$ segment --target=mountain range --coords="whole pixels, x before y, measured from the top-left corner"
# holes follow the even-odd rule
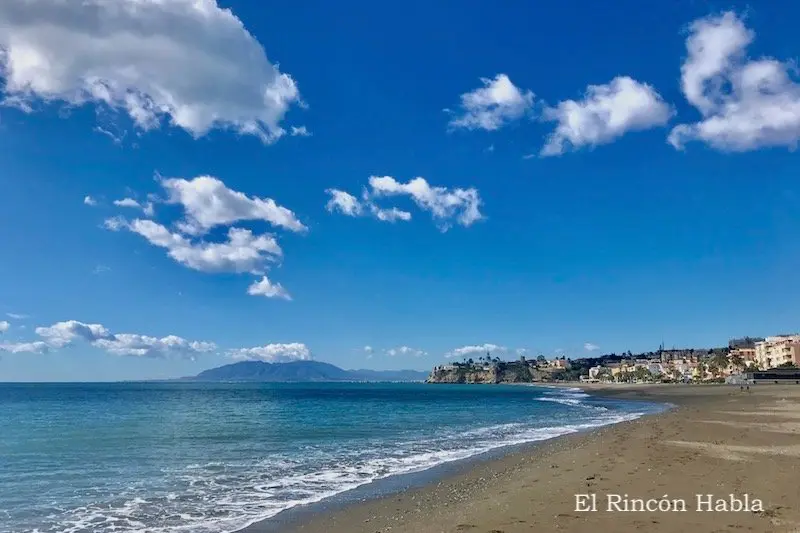
[[[369,370],[345,370],[331,364],[319,361],[297,361],[282,363],[270,363],[259,361],[246,361],[226,365],[204,371],[193,377],[183,378],[183,380],[214,382],[226,381],[253,382],[342,382],[365,381],[423,381],[429,376],[427,372],[411,370],[389,370],[385,371]]]

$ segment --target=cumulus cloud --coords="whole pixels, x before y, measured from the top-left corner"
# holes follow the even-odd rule
[[[374,351],[373,347],[369,345],[367,345],[363,347],[363,351],[369,354],[372,354]]]
[[[494,79],[486,78],[481,78],[482,87],[461,95],[460,100],[460,107],[448,124],[450,128],[471,130],[480,129],[491,131],[499,129],[505,125],[521,118],[533,108],[534,94],[530,91],[523,91],[513,84],[506,74],[498,74]]]
[[[329,212],[334,213],[338,211],[342,214],[349,216],[358,216],[362,214],[364,210],[360,201],[354,196],[344,191],[336,189],[330,188],[325,191],[332,198],[326,203],[326,208]]]
[[[449,227],[453,219],[459,224],[467,227],[484,218],[479,210],[481,202],[477,189],[473,188],[465,189],[460,188],[450,189],[443,187],[431,187],[424,178],[417,177],[404,184],[389,176],[371,176],[369,182],[374,197],[406,195],[411,197],[418,207],[431,213],[433,217],[444,230]]]
[[[638,131],[664,125],[668,122],[674,111],[650,85],[639,82],[627,76],[619,76],[604,85],[591,85],[587,87],[585,96],[581,101],[569,100],[560,102],[554,107],[546,107],[543,112],[542,120],[558,122],[555,131],[548,136],[546,143],[540,152],[540,156],[554,156],[586,146],[595,146],[609,143],[630,131]]]
[[[234,349],[227,352],[228,356],[236,360],[245,361],[263,361],[272,363],[281,362],[288,362],[302,360],[311,360],[312,358],[310,349],[304,343],[293,343],[283,344],[277,343],[258,347]]]
[[[36,334],[43,338],[48,345],[56,348],[60,348],[70,344],[77,339],[81,339],[91,343],[103,339],[109,339],[113,338],[112,334],[101,324],[89,324],[73,320],[60,322],[48,327],[37,327],[35,330]]]
[[[174,335],[170,335],[160,338],[136,334],[118,334],[108,338],[99,339],[91,343],[96,347],[115,355],[120,355],[144,357],[164,357],[172,355],[178,355],[192,357],[197,354],[213,351],[216,347],[215,343],[196,341],[190,341]]]
[[[3,333],[7,331],[10,327],[10,323],[7,321],[0,321],[0,333]]]
[[[371,214],[377,219],[384,222],[388,222],[392,223],[398,221],[404,221],[406,222],[411,220],[412,216],[410,212],[399,209],[395,207],[389,208],[383,208],[379,207],[373,203],[370,203],[369,206]]]
[[[209,273],[250,273],[261,277],[252,282],[247,291],[250,295],[291,300],[288,292],[279,284],[273,282],[266,277],[269,267],[280,262],[283,252],[274,235],[267,233],[257,234],[248,229],[231,226],[239,221],[260,221],[296,232],[308,230],[295,216],[293,212],[269,198],[250,197],[241,192],[230,189],[219,179],[209,176],[200,176],[189,180],[177,178],[163,179],[159,176],[158,180],[167,193],[161,200],[155,195],[148,195],[148,203],[144,205],[131,198],[114,201],[115,206],[142,209],[146,215],[153,215],[152,202],[163,202],[180,205],[185,215],[171,229],[151,219],[129,220],[119,215],[104,220],[103,226],[110,231],[126,230],[139,235],[155,246],[166,250],[168,256],[180,264],[197,271]],[[210,230],[221,226],[229,226],[222,239],[209,237]]]
[[[34,342],[4,343],[0,343],[0,352],[5,352],[14,354],[19,353],[35,353],[40,354],[49,351],[49,347],[44,341],[38,341]]]
[[[326,191],[331,197],[326,207],[331,212],[338,212],[350,216],[359,216],[367,213],[376,219],[387,222],[410,221],[412,216],[410,212],[393,207],[388,208],[379,206],[376,202],[378,199],[398,196],[407,196],[422,210],[430,212],[437,225],[442,231],[446,231],[455,223],[467,227],[484,218],[480,211],[481,199],[476,188],[461,188],[449,189],[445,187],[432,186],[422,177],[415,178],[406,183],[402,183],[389,176],[370,176],[369,187],[364,190],[361,200],[346,192],[331,188]]]
[[[178,233],[172,232],[162,225],[150,220],[136,219],[129,223],[125,222],[122,226],[146,239],[150,244],[167,250],[167,254],[175,261],[194,270],[210,273],[249,273],[262,275],[271,263],[276,262],[282,255],[282,251],[274,237],[268,234],[255,235],[249,230],[241,228],[230,228],[227,233],[227,239],[223,242],[194,241]]]
[[[83,341],[97,348],[102,349],[112,354],[145,357],[154,357],[181,356],[190,357],[216,349],[216,345],[210,342],[190,341],[174,335],[170,335],[160,338],[137,334],[126,333],[114,334],[101,324],[86,323],[74,320],[55,323],[49,327],[36,327],[35,332],[43,341],[19,344],[16,351],[42,352],[51,349],[63,348],[72,345],[77,341]]]
[[[119,200],[115,200],[113,203],[115,206],[133,208],[141,210],[147,216],[152,217],[154,214],[154,207],[152,202],[148,202],[143,204],[132,198],[126,198]]]
[[[280,283],[276,284],[270,281],[266,276],[262,276],[261,280],[254,282],[248,287],[247,294],[255,296],[263,296],[269,298],[278,298],[287,300],[291,300],[291,296]]]
[[[88,195],[84,197],[83,202],[86,205],[91,206],[95,206],[97,205],[97,201],[91,196]]]
[[[178,226],[181,231],[190,235],[202,235],[212,228],[231,224],[242,221],[264,221],[274,226],[297,232],[302,232],[308,230],[296,217],[292,211],[279,205],[271,198],[249,197],[241,192],[230,189],[220,180],[211,176],[199,176],[190,180],[175,178],[161,180],[161,183],[168,195],[167,203],[181,204],[186,213],[186,218]]]
[[[216,128],[228,129],[243,135],[253,135],[265,143],[272,143],[286,133],[279,123],[293,104],[303,105],[295,81],[269,61],[262,47],[230,10],[219,7],[216,0],[86,0],[80,1],[46,0],[0,1],[0,71],[5,79],[5,102],[31,112],[37,102],[61,102],[73,106],[92,103],[126,113],[141,131],[160,127],[163,118],[197,138]]]
[[[764,147],[779,146],[795,149],[800,139],[800,86],[796,81],[794,64],[767,57],[754,60],[747,57],[746,50],[756,36],[734,12],[727,12],[721,15],[699,19],[692,23],[686,45],[688,53],[681,70],[681,84],[685,98],[702,114],[702,119],[695,123],[677,125],[671,132],[667,142],[681,150],[687,142],[700,141],[722,151],[747,151]]]
[[[406,356],[419,357],[428,354],[424,351],[406,346],[402,346],[386,350],[386,354],[391,357],[400,356]]]
[[[448,358],[469,356],[477,354],[483,355],[487,353],[498,352],[503,353],[507,351],[506,347],[490,343],[486,343],[481,345],[469,345],[454,349],[444,355]]]
[[[598,345],[588,342],[584,344],[584,349],[587,351],[596,351],[600,349]]]

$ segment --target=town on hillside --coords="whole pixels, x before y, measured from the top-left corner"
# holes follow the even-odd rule
[[[517,361],[504,361],[489,354],[477,358],[435,367],[427,379],[428,383],[504,383],[573,381],[609,383],[641,383],[710,382],[747,383],[759,380],[800,380],[800,334],[783,334],[764,338],[748,337],[731,339],[726,347],[710,348],[664,349],[662,345],[657,351],[634,354],[629,351],[621,354],[612,353],[596,357],[570,359],[565,356],[552,359],[540,355],[532,359],[521,356]]]

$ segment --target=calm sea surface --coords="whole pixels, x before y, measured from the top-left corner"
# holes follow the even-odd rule
[[[129,383],[121,384],[0,384],[0,532],[172,532],[219,533],[232,531],[296,505],[313,502],[390,475],[417,471],[503,446],[534,441],[634,418],[661,406],[594,399],[577,391],[535,387],[402,384],[249,384]]]

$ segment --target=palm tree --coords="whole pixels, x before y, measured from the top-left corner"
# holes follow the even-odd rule
[[[718,368],[722,369],[727,367],[729,363],[728,356],[725,352],[718,352],[712,357],[712,361]]]
[[[730,363],[735,369],[740,370],[744,368],[744,360],[740,354],[736,353],[730,356]]]
[[[698,381],[702,381],[704,379],[706,370],[706,366],[703,362],[699,362],[696,368],[697,372],[697,379]]]

